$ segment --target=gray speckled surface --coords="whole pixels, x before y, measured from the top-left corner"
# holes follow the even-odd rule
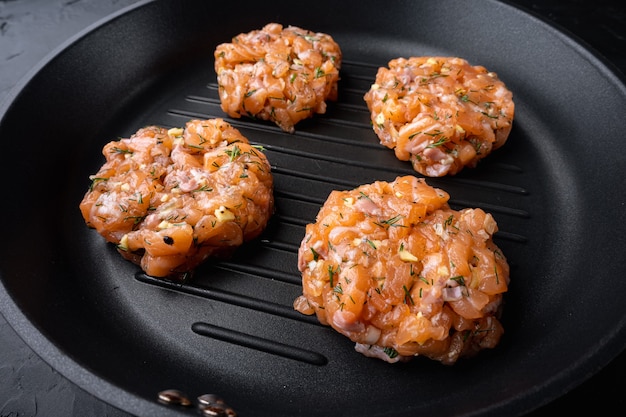
[[[18,83],[21,77],[55,48],[101,18],[135,2],[134,0],[0,0],[0,103],[8,97],[10,89]],[[37,356],[17,335],[0,314],[0,417],[63,416],[103,416],[122,417],[128,415],[98,400],[63,377]],[[601,53],[622,71],[626,72],[626,13],[626,7],[619,1],[597,0],[592,2],[583,0],[549,1],[516,0],[512,3],[520,4],[571,31]],[[620,389],[626,382],[626,353],[624,353],[591,379],[565,396],[533,413],[533,416],[555,415],[574,409],[581,411],[592,410],[624,409],[626,403]]]
[[[136,2],[136,0],[1,0],[0,5],[0,103],[8,98],[11,90],[27,72],[37,65],[45,56],[81,31],[111,13]],[[121,417],[129,415],[97,399],[63,377],[37,356],[20,338],[0,313],[0,417],[66,416],[98,416]]]
[[[0,101],[23,75],[26,71],[34,66],[53,49],[57,47],[63,42],[103,17],[137,1],[131,0],[4,0],[0,4],[0,75]]]

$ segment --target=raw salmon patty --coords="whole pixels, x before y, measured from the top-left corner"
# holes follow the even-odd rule
[[[252,146],[246,137],[222,119],[190,120],[184,128],[165,129],[154,125],[140,129],[130,137],[110,142],[104,146],[103,153],[106,161],[95,175],[90,176],[92,183],[80,204],[80,209],[87,225],[93,228],[109,242],[113,242],[124,257],[138,264],[150,276],[181,279],[207,258],[228,256],[243,243],[257,237],[264,229],[274,209],[273,180],[268,160],[259,147]]]
[[[298,122],[317,114],[326,113],[326,101],[336,101],[338,93],[337,86],[342,57],[340,47],[329,34],[317,33],[294,26],[285,27],[276,23],[269,23],[261,29],[237,35],[231,42],[218,45],[214,53],[221,108],[231,117],[238,118],[243,116],[272,121],[286,132],[293,133]]]
[[[455,57],[413,57],[392,59],[387,66],[379,68],[374,83],[364,97],[370,111],[372,126],[382,145],[394,150],[397,158],[403,161],[410,161],[415,170],[425,176],[434,177],[457,174],[465,167],[475,167],[479,161],[504,144],[511,130],[514,114],[514,105],[511,92],[494,72],[490,72],[482,66],[472,66],[466,60]]]
[[[421,355],[448,365],[498,344],[504,330],[499,320],[503,296],[509,285],[509,266],[504,255],[491,239],[498,227],[493,217],[481,209],[470,208],[456,211],[448,206],[448,194],[413,176],[403,176],[392,182],[379,181],[347,191],[333,191],[321,208],[314,223],[308,224],[299,249],[298,266],[302,274],[303,294],[294,301],[294,308],[305,314],[316,314],[320,322],[330,326],[356,343],[356,350],[365,355],[393,362]]]

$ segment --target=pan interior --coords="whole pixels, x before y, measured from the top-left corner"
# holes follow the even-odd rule
[[[358,9],[328,1],[305,13],[280,0],[272,10],[252,1],[237,7],[237,20],[224,19],[236,6],[219,3],[220,12],[205,2],[149,2],[106,22],[51,58],[23,89],[5,113],[0,126],[3,147],[1,170],[10,199],[1,206],[6,236],[2,241],[1,279],[9,304],[2,313],[29,322],[20,333],[28,341],[38,332],[50,343],[38,347],[39,353],[53,363],[59,350],[77,366],[60,370],[76,381],[76,367],[98,377],[84,387],[118,406],[138,414],[156,402],[156,393],[174,387],[194,396],[212,392],[223,397],[242,416],[325,415],[340,409],[342,415],[412,415],[437,409],[438,415],[521,414],[549,401],[581,381],[624,347],[626,315],[612,293],[626,290],[617,270],[625,242],[621,235],[607,242],[624,201],[624,185],[610,180],[619,177],[626,167],[619,151],[626,122],[616,112],[626,106],[624,86],[590,54],[558,32],[502,3],[486,2],[464,11],[454,11],[453,2],[397,2],[382,10],[374,1],[361,2]],[[331,191],[416,173],[377,142],[363,98],[379,67],[398,55],[456,55],[496,71],[514,93],[516,117],[508,143],[476,167],[449,178],[426,179],[428,183],[450,193],[452,208],[480,207],[493,214],[500,228],[495,240],[511,264],[511,286],[505,298],[503,342],[495,349],[449,368],[419,357],[408,363],[392,365],[360,356],[346,338],[293,310],[292,302],[301,292],[296,253],[305,230]],[[147,125],[182,126],[190,119],[224,117],[255,144],[264,146],[275,178],[276,213],[262,237],[242,247],[229,261],[204,263],[184,285],[146,277],[84,224],[77,206],[102,161],[101,146]],[[228,119],[220,109],[212,55],[215,46],[236,34],[261,27],[272,20],[332,34],[344,52],[338,101],[329,105],[327,113],[299,123],[293,136],[268,123],[247,119]],[[582,83],[605,103],[604,111],[579,100],[570,85]],[[555,68],[560,64],[578,67],[567,80]],[[531,59],[555,62],[555,67],[530,68]],[[113,385],[112,394],[97,393],[102,383]],[[521,37],[532,33],[538,41],[531,46]],[[601,138],[601,145],[589,148],[589,137]],[[612,122],[597,126],[600,116]],[[164,412],[185,413],[168,407]]]

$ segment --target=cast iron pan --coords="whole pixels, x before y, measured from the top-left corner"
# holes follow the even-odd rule
[[[386,2],[364,0],[354,3],[320,0],[310,4],[282,1],[209,2],[174,0],[142,3],[110,18],[65,45],[22,82],[2,111],[0,177],[3,181],[0,309],[28,344],[58,371],[94,395],[136,415],[198,415],[196,410],[158,404],[157,392],[172,387],[186,392],[193,398],[206,392],[219,395],[241,416],[453,416],[520,415],[543,405],[581,383],[615,357],[626,346],[626,311],[621,295],[625,293],[626,235],[623,220],[626,190],[622,177],[626,169],[626,90],[622,81],[598,58],[575,41],[533,17],[501,2]],[[455,177],[428,180],[450,193],[453,208],[480,207],[494,214],[501,230],[495,240],[511,262],[511,285],[505,299],[504,336],[499,347],[449,367],[421,358],[395,366],[359,355],[349,340],[292,309],[292,300],[301,293],[296,252],[307,223],[312,221],[329,192],[414,172],[381,145],[372,131],[363,97],[379,67],[398,55],[458,55],[498,73],[515,95],[516,119],[508,143],[478,166]],[[182,126],[190,118],[224,117],[218,102],[212,54],[215,46],[237,34],[259,28],[270,21],[330,33],[342,47],[345,62],[341,72],[340,99],[322,116],[300,123],[292,136],[265,122],[227,119],[255,143],[265,146],[274,172],[277,213],[261,239],[242,247],[231,261],[205,263],[190,282],[178,285],[148,278],[84,224],[77,206],[89,184],[88,178],[102,163],[101,147],[108,141],[129,135],[144,125]]]

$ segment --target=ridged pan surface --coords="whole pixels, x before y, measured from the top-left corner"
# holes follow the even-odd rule
[[[626,192],[621,176],[625,171],[626,91],[622,82],[598,58],[568,37],[527,14],[500,2],[425,1],[384,3],[319,1],[309,5],[283,1],[230,3],[175,0],[144,3],[110,19],[67,44],[24,83],[2,115],[0,170],[4,185],[0,307],[24,339],[55,368],[93,394],[130,413],[140,415],[198,415],[195,409],[159,405],[156,393],[169,387],[185,391],[192,397],[211,392],[224,398],[240,416],[419,416],[521,415],[563,394],[605,365],[626,346],[626,311],[617,294],[626,294],[621,267],[626,262],[623,217]],[[511,264],[511,286],[505,297],[504,335],[498,347],[450,367],[422,358],[394,365],[359,355],[348,339],[293,310],[292,303],[301,292],[296,253],[305,231],[330,192],[416,172],[380,144],[372,129],[363,96],[373,81],[378,68],[397,56],[456,55],[496,72],[513,92],[517,114],[508,143],[474,168],[455,176],[426,180],[450,193],[452,208],[479,207],[493,214],[500,227],[495,239]],[[224,117],[254,143],[265,147],[275,179],[276,213],[262,237],[242,247],[230,261],[204,263],[187,283],[175,284],[147,277],[84,223],[77,206],[90,183],[88,177],[103,163],[102,146],[110,140],[128,136],[144,125],[183,126],[188,119]],[[287,134],[268,122],[229,118],[220,110],[212,53],[217,44],[273,21],[331,34],[344,51],[338,101],[329,105],[327,113],[297,124],[295,134]]]

